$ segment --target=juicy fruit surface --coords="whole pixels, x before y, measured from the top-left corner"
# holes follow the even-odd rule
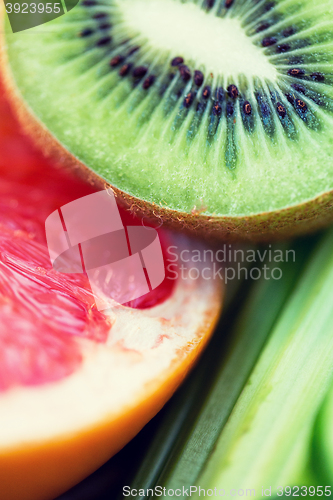
[[[63,204],[92,192],[90,187],[55,168],[21,136],[6,104],[0,101],[0,313],[1,322],[0,337],[0,392],[16,385],[33,385],[60,380],[74,372],[82,362],[82,349],[77,342],[77,338],[88,339],[105,344],[112,326],[110,318],[97,310],[87,277],[83,274],[61,274],[52,269],[46,244],[44,224],[48,215]],[[153,306],[167,299],[172,289],[169,284],[165,284],[131,305],[139,308]],[[133,223],[131,216],[122,214],[127,223]]]
[[[1,498],[8,500],[51,500],[90,474],[124,446],[161,408],[177,388],[208,341],[219,312],[221,300],[221,286],[215,281],[180,279],[164,284],[140,299],[126,306],[116,304],[103,314],[96,311],[88,283],[83,275],[58,275],[51,269],[44,236],[44,223],[47,216],[62,205],[92,192],[92,188],[72,177],[53,162],[46,161],[19,132],[6,104],[0,99],[0,406],[0,470]],[[160,230],[159,234],[163,249],[172,240],[181,251],[183,242]],[[131,215],[120,211],[124,225],[136,224]],[[191,249],[191,243],[187,240],[184,244]]]
[[[172,0],[101,0],[85,0],[68,14],[42,27],[6,37],[10,67],[19,90],[33,112],[71,153],[117,188],[137,197],[171,209],[190,212],[195,208],[208,215],[247,215],[296,205],[333,188],[333,174],[331,163],[333,141],[331,133],[333,104],[332,75],[333,52],[332,37],[333,15],[330,1],[258,1],[250,0],[187,2]]]

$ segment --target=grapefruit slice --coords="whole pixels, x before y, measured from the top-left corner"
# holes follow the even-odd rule
[[[64,204],[93,192],[92,187],[80,181],[40,155],[20,133],[17,124],[4,101],[0,100],[0,280],[0,497],[7,500],[43,500],[52,499],[83,479],[119,450],[158,412],[182,381],[209,339],[219,313],[222,295],[221,283],[201,278],[200,263],[196,263],[197,272],[174,280],[175,271],[167,273],[166,279],[156,290],[128,305],[116,304],[105,312],[97,311],[86,274],[60,274],[52,268],[46,244],[44,226],[47,216]],[[159,234],[166,257],[168,244],[173,246],[173,253],[196,248],[196,243],[160,230]],[[128,222],[129,215],[122,212],[122,217]]]

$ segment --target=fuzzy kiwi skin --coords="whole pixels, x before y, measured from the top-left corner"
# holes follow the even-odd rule
[[[333,223],[333,190],[323,193],[309,201],[279,210],[260,213],[248,216],[222,217],[204,216],[204,207],[193,207],[191,213],[179,212],[135,197],[113,186],[91,170],[65,149],[62,145],[37,118],[25,103],[12,77],[5,50],[4,33],[0,34],[0,77],[4,84],[9,100],[25,131],[46,155],[56,158],[61,165],[74,171],[81,177],[91,184],[100,189],[108,187],[112,189],[121,206],[139,217],[145,217],[160,226],[162,221],[164,227],[188,233],[194,236],[207,239],[211,241],[241,241],[262,242],[289,238],[316,231]],[[3,17],[3,9],[0,8],[0,25]]]

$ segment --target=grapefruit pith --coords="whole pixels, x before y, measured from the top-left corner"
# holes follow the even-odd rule
[[[52,269],[46,244],[44,226],[47,216],[64,204],[93,192],[93,188],[69,175],[41,156],[19,132],[17,124],[4,101],[0,101],[0,292],[0,478],[1,498],[8,500],[43,500],[52,499],[84,478],[124,446],[160,409],[179,385],[207,342],[219,314],[222,292],[220,283],[195,276],[172,280],[168,273],[164,283],[141,299],[125,306],[116,304],[105,312],[97,311],[86,274],[62,274]],[[161,231],[159,235],[166,255],[169,243],[179,252],[196,244]]]

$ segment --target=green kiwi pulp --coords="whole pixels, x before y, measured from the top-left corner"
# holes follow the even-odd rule
[[[84,0],[69,13],[42,26],[18,33],[5,35],[6,59],[13,84],[34,116],[70,154],[123,195],[128,203],[134,200],[142,208],[187,227],[202,227],[244,237],[303,232],[333,218],[332,200],[333,176],[332,156],[333,148],[333,0]]]

